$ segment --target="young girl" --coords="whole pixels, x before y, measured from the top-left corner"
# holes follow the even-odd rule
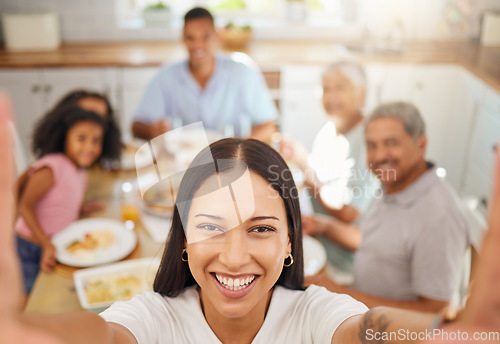
[[[40,268],[50,272],[55,264],[55,248],[49,239],[79,217],[87,182],[85,169],[90,167],[104,155],[109,152],[109,147],[103,147],[103,141],[107,127],[105,119],[94,112],[84,110],[77,106],[62,106],[42,119],[35,131],[35,138],[36,146],[35,153],[39,159],[27,171],[28,178],[24,185],[18,204],[18,219],[15,226],[17,234],[17,249],[22,265],[25,293],[29,294],[37,274]]]
[[[106,130],[103,141],[103,145],[106,149],[100,158],[99,163],[105,168],[119,168],[121,149],[121,134],[118,126],[116,122],[114,111],[107,97],[99,93],[81,89],[77,89],[63,96],[59,101],[44,117],[50,117],[53,112],[58,112],[61,107],[72,105],[76,105],[86,110],[95,112],[104,118],[106,122]],[[41,121],[38,125],[38,129],[35,133],[32,145],[34,153],[38,150],[40,140],[44,140],[44,133],[51,128],[44,127],[51,124]]]

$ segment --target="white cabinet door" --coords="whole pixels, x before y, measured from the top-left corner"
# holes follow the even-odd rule
[[[380,84],[378,88],[374,90],[376,97],[380,103],[384,102],[399,101],[411,101],[414,89],[414,65],[408,64],[388,64],[382,67],[382,71],[380,77]]]
[[[69,68],[57,69],[43,69],[43,89],[45,93],[47,110],[53,106],[57,102],[67,93],[76,89],[84,89],[101,93],[106,93],[110,91],[105,79],[105,74],[103,69],[95,68]]]
[[[490,195],[493,184],[493,169],[494,155],[493,146],[500,141],[500,117],[498,111],[492,111],[490,107],[484,106],[479,106],[476,121],[474,124],[470,143],[470,147],[465,172],[465,181],[463,190],[465,194],[474,196],[481,200],[487,200]]]
[[[34,69],[28,70],[18,70],[0,71],[0,88],[7,93],[12,103],[17,128],[24,150],[28,156],[30,156],[32,131],[35,122],[43,113],[44,106],[43,93],[41,85],[41,74],[40,70]]]
[[[370,64],[365,64],[366,81],[367,85],[365,102],[363,111],[366,117],[368,116],[380,102],[380,99],[382,95],[383,83],[385,72],[385,64],[378,64],[372,63]]]
[[[321,77],[324,66],[285,65],[281,69],[281,115],[279,121],[279,130],[283,133],[300,142],[310,151],[316,134],[327,121],[327,116],[323,109],[321,100],[322,92],[322,84]]]
[[[458,69],[456,82],[453,86],[454,90],[454,96],[450,101],[450,116],[448,117],[447,126],[442,134],[446,139],[444,148],[445,154],[442,161],[442,166],[446,168],[447,172],[447,179],[455,188],[459,193],[463,194],[464,180],[464,175],[465,171],[468,167],[468,159],[474,127],[479,109],[480,99],[483,93],[484,87],[482,82],[476,77],[464,69],[460,68]]]
[[[122,132],[124,135],[124,140],[127,141],[132,138],[131,129],[133,115],[138,105],[147,86],[156,73],[159,71],[159,67],[143,67],[139,68],[123,68],[121,71],[121,75],[119,83],[119,94],[121,105],[120,111],[121,119],[120,123]]]
[[[448,139],[457,142],[460,138],[455,136],[453,132],[450,132],[450,123],[457,119],[457,114],[452,112],[452,105],[456,94],[459,75],[459,67],[451,65],[425,65],[421,66],[415,66],[413,84],[410,85],[413,87],[411,98],[412,103],[418,108],[426,124],[426,128],[428,141],[426,158],[439,166],[443,166],[447,155],[447,146],[445,143]],[[448,171],[452,174],[456,171]]]
[[[282,92],[282,109],[279,127],[281,132],[299,141],[310,151],[315,137],[318,132],[327,121],[328,118],[322,107],[321,97],[321,93],[314,89],[293,90],[289,90]]]

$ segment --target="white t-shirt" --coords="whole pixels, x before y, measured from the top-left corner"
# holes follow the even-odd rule
[[[324,288],[312,285],[304,291],[287,289],[280,286],[275,287],[267,315],[263,324],[252,343],[261,343],[265,344],[274,343],[330,343],[334,333],[338,326],[349,317],[366,312],[368,307],[346,295],[331,293]],[[127,301],[117,302],[100,314],[105,320],[123,325],[134,335],[139,344],[168,343],[182,344],[187,343],[203,344],[221,343],[207,323],[201,309],[198,292],[195,285],[186,289],[183,293],[174,298],[164,297],[154,292],[145,292]]]

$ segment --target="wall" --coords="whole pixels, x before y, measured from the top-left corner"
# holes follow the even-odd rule
[[[370,31],[370,37],[385,37],[398,21],[403,30],[404,39],[411,40],[478,38],[481,13],[486,9],[493,9],[500,10],[500,0],[348,0],[355,3],[355,11],[353,18],[360,26]],[[115,26],[115,0],[0,0],[0,13],[18,12],[55,11],[60,15],[61,32],[62,40],[68,42],[85,41],[146,40],[178,39],[179,30],[167,28],[120,29]],[[290,37],[290,32],[303,32],[303,28],[280,30],[269,36],[269,28],[263,28],[260,33],[257,28],[256,39],[275,38],[297,38],[297,36]],[[330,34],[335,37],[351,31],[334,28],[327,30],[320,28],[321,35],[314,36],[324,38]]]

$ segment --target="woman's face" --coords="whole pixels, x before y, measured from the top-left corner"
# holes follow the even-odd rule
[[[188,215],[186,228],[188,261],[191,272],[201,289],[200,295],[207,319],[213,315],[229,318],[240,318],[246,316],[259,316],[263,319],[271,294],[271,290],[282,272],[284,261],[291,251],[291,244],[289,239],[286,212],[283,200],[265,179],[250,171],[246,183],[231,183],[231,190],[226,187],[199,197],[199,190],[195,196]]]
[[[323,93],[322,100],[324,108],[327,114],[331,116],[346,120],[360,112],[363,106],[365,95],[364,89],[356,85],[346,76],[339,71],[334,71],[324,75],[322,80],[323,86]]]
[[[92,111],[98,114],[103,117],[107,117],[108,110],[106,102],[101,99],[93,97],[83,97],[77,101],[77,105],[81,108],[88,111]]]

